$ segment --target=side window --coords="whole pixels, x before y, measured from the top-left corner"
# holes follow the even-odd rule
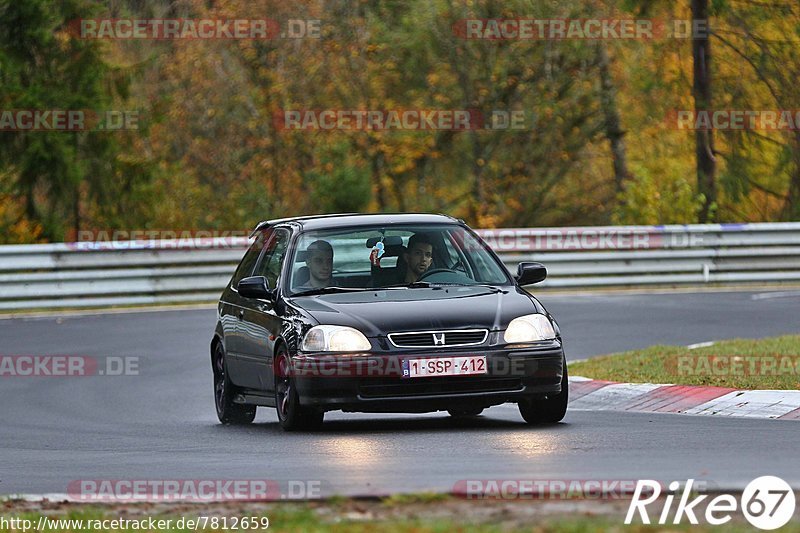
[[[450,261],[448,267],[464,273],[469,277],[473,279],[475,278],[472,267],[460,245],[459,235],[451,232],[447,232],[445,238],[445,245]]]
[[[254,242],[246,252],[237,269],[232,279],[231,284],[235,289],[238,283],[242,278],[250,276],[257,261],[265,242],[267,242],[272,233],[272,229],[258,234]]]
[[[464,237],[465,248],[472,251],[468,254],[468,258],[472,264],[476,281],[487,283],[505,283],[507,280],[504,269],[494,261],[487,251],[483,247],[471,234],[465,232]]]
[[[449,233],[443,233],[443,238],[445,257],[447,261],[446,268],[450,268],[455,265],[459,262],[460,258],[454,246]]]
[[[253,275],[260,276],[264,276],[268,279],[270,288],[275,288],[280,275],[284,257],[287,249],[290,235],[289,231],[281,229],[275,231],[273,239],[269,242],[256,267]]]

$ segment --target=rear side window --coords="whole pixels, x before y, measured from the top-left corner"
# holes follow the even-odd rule
[[[264,245],[269,239],[273,230],[267,230],[258,234],[255,241],[246,252],[237,269],[231,281],[231,286],[235,289],[240,280],[251,275]]]

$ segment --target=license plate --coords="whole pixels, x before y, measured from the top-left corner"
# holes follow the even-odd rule
[[[486,356],[463,356],[461,357],[417,358],[403,360],[403,378],[424,377],[447,376],[479,375],[487,373]]]

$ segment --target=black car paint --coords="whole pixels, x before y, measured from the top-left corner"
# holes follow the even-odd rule
[[[500,358],[524,357],[533,362],[539,373],[546,369],[549,381],[513,390],[447,394],[420,394],[390,398],[365,398],[358,391],[365,378],[317,378],[297,379],[302,403],[324,409],[337,409],[361,411],[397,411],[420,412],[446,409],[450,406],[474,403],[486,406],[519,399],[520,395],[542,395],[559,391],[564,357],[558,325],[537,299],[519,287],[508,274],[508,284],[494,287],[472,286],[445,286],[380,289],[309,296],[289,296],[282,283],[272,288],[274,297],[267,299],[245,298],[230,281],[219,299],[217,324],[212,344],[212,354],[218,341],[225,348],[230,379],[241,390],[240,401],[265,406],[275,406],[275,355],[279,344],[283,344],[293,359],[317,356],[300,352],[300,341],[307,331],[315,325],[326,324],[354,327],[364,333],[372,345],[371,355],[380,357],[443,356],[486,354]],[[420,224],[459,225],[472,232],[463,222],[441,215],[349,215],[345,217],[328,217],[282,220],[273,225],[260,224],[255,233],[279,227],[291,230],[292,236],[286,256],[290,258],[300,234],[304,231],[365,225]],[[394,347],[387,340],[387,333],[439,329],[466,329],[483,328],[491,330],[485,343],[468,349],[443,348],[411,349]],[[551,320],[558,336],[555,341],[525,345],[505,346],[501,334],[513,318],[532,313],[546,314]],[[280,280],[288,279],[289,262],[284,260]],[[447,385],[453,378],[423,378]],[[372,382],[388,384],[393,378],[380,378]],[[487,248],[491,255],[502,264],[492,250]]]

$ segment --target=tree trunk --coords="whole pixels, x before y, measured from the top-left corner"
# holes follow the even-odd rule
[[[75,186],[74,197],[73,211],[74,221],[74,241],[78,241],[79,239],[81,228],[81,220],[80,197],[80,182]]]
[[[599,42],[597,49],[597,56],[601,83],[600,90],[600,99],[605,122],[604,127],[605,135],[609,141],[612,155],[615,184],[616,192],[620,197],[630,176],[627,166],[626,149],[624,138],[625,132],[622,130],[620,116],[616,100],[617,92],[610,69],[610,62],[605,42]]]
[[[704,197],[704,199],[699,218],[701,223],[711,222],[714,216],[711,210],[717,199],[716,188],[716,163],[713,136],[713,130],[709,128],[695,130],[698,190]],[[710,43],[707,30],[704,34],[694,34],[692,38],[693,72],[693,94],[695,105],[695,116],[709,111],[712,104],[712,89],[710,68],[711,62]],[[692,21],[701,20],[708,20],[708,0],[691,0]]]
[[[788,190],[784,205],[782,218],[786,221],[793,221],[800,220],[800,132],[795,132],[793,140],[793,145],[794,167],[791,176]]]
[[[79,239],[81,224],[81,205],[80,201],[81,197],[81,186],[84,180],[80,179],[74,184],[74,203],[73,207],[74,225],[75,236],[74,237],[74,241],[78,241]],[[79,142],[79,136],[75,135],[73,138],[75,150],[76,154],[80,153]],[[74,162],[77,166],[77,161]]]
[[[485,200],[485,195],[483,175],[483,168],[486,162],[480,163],[479,162],[483,155],[483,147],[476,131],[472,129],[469,133],[472,143],[472,175],[473,180],[472,185],[472,193],[469,204],[470,205],[469,214],[471,223],[482,227],[483,218],[487,213],[487,208]]]
[[[384,155],[376,150],[371,157],[371,172],[373,184],[375,188],[375,193],[379,212],[382,212],[386,210],[385,192],[382,180]]]

